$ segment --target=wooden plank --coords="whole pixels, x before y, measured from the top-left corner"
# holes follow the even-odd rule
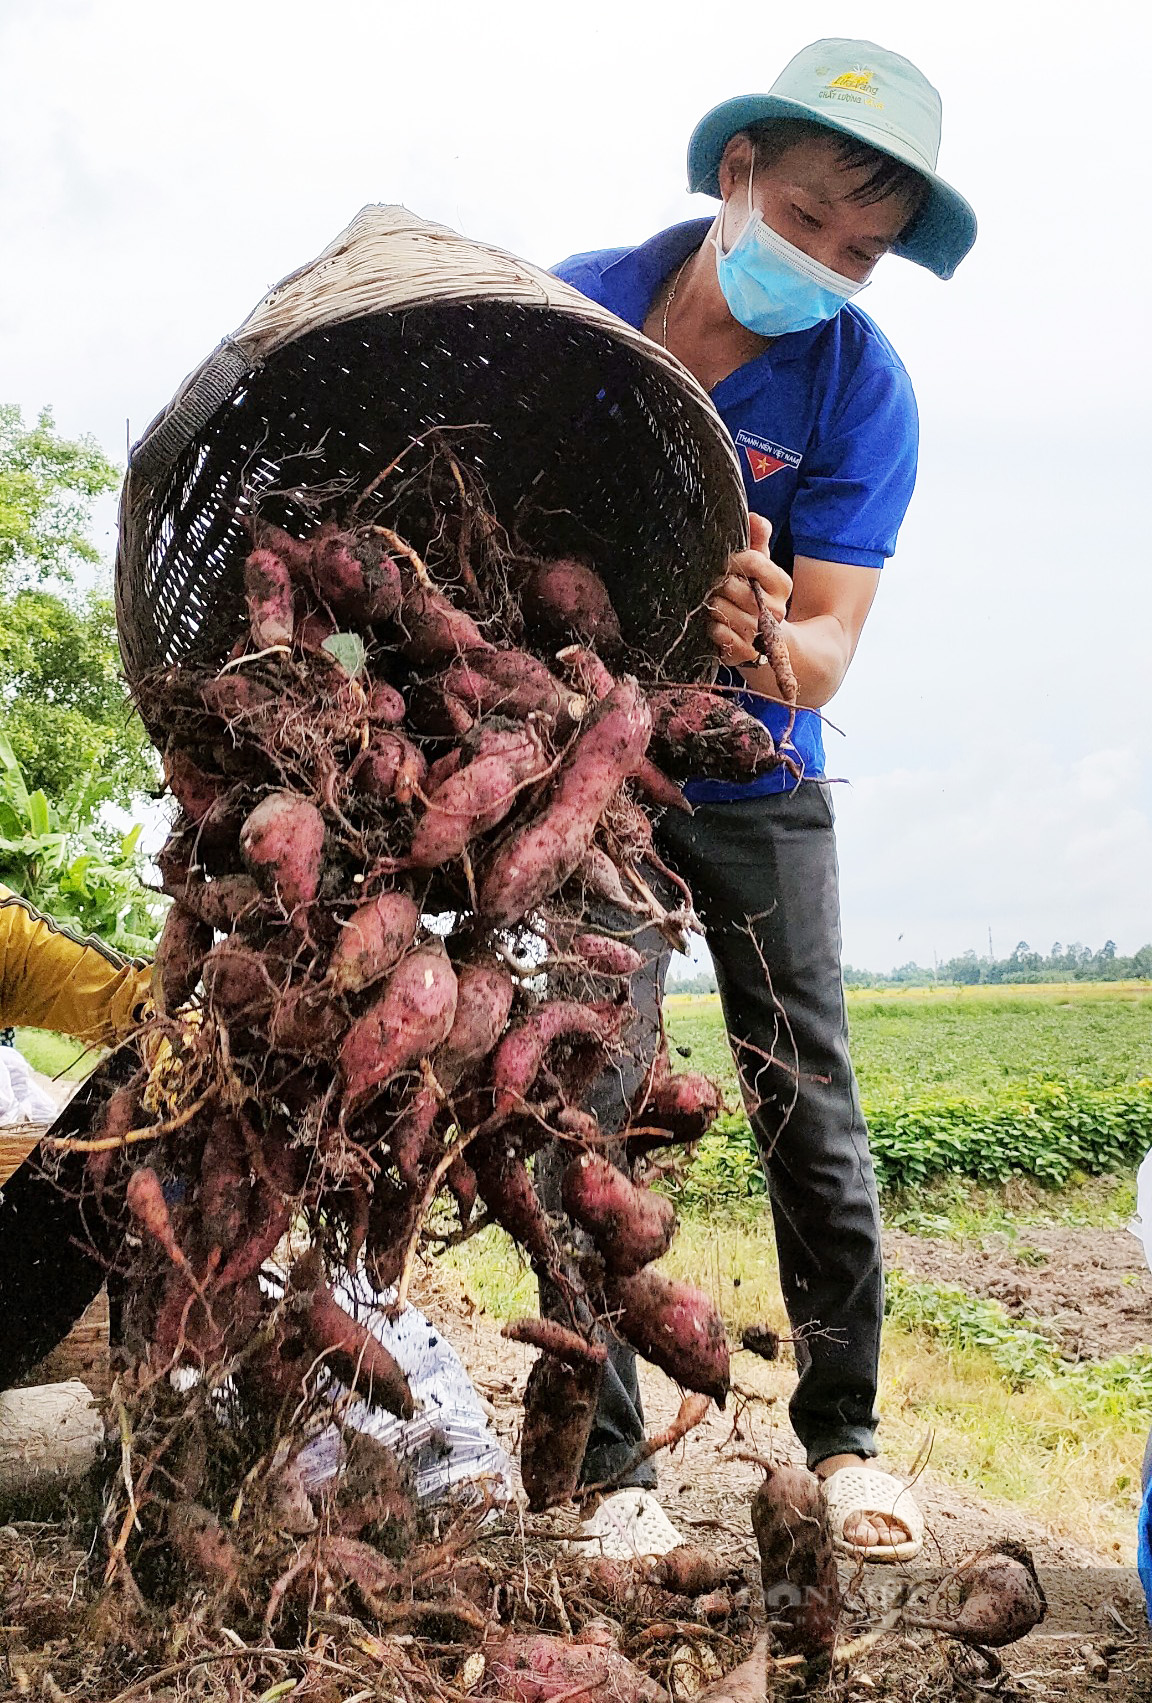
[[[103,1288],[62,1343],[19,1381],[18,1388],[67,1382],[77,1380],[84,1384],[95,1397],[102,1398],[108,1394],[111,1382],[109,1351],[109,1318],[107,1293]]]
[[[14,1173],[34,1149],[48,1126],[37,1124],[3,1126],[0,1130],[0,1187]]]

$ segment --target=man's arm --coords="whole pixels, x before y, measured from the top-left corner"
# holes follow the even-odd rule
[[[755,662],[758,604],[750,581],[758,581],[786,640],[802,706],[817,709],[828,703],[838,690],[849,667],[879,584],[878,570],[797,556],[791,577],[767,555],[771,527],[761,515],[750,515],[751,548],[731,556],[728,576],[710,603],[713,620],[711,633],[723,662],[739,667],[750,687],[772,697],[779,696],[770,667],[744,666]]]

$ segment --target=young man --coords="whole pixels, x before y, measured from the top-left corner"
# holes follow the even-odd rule
[[[915,66],[868,41],[821,40],[796,55],[767,94],[733,98],[705,115],[689,143],[689,188],[721,199],[716,219],[679,225],[635,249],[575,255],[555,272],[674,353],[709,391],[737,446],[751,510],[751,548],[735,556],[712,605],[713,635],[729,681],[750,688],[742,702],[780,738],[788,722],[771,671],[757,660],[757,582],[782,629],[800,691],[791,751],[803,780],[781,769],[747,787],[700,779],[685,788],[696,814],[665,816],[661,850],[694,887],[767,1176],[785,1300],[796,1337],[799,1380],[789,1413],[812,1468],[823,1478],[838,1543],[866,1559],[908,1559],[921,1546],[922,1519],[904,1485],[864,1464],[875,1455],[875,1396],[883,1301],[878,1209],[865,1125],[847,1049],[833,818],[818,715],[842,683],[914,488],[917,416],[910,380],[892,346],[852,301],[883,256],[896,253],[948,279],[976,237],[973,211],[935,172],[940,130],[940,97]],[[679,1537],[647,1490],[654,1480],[638,1472],[591,1513],[584,1530],[608,1554],[667,1547]],[[633,1361],[618,1350],[590,1449],[602,1481],[612,1460],[627,1461],[644,1432]]]

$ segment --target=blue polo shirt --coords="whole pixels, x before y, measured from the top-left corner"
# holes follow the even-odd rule
[[[712,400],[736,444],[750,508],[772,522],[772,557],[790,573],[796,555],[879,570],[892,553],[915,483],[918,437],[916,405],[909,377],[894,350],[868,316],[850,302],[829,323],[775,339],[761,355],[733,372],[712,390]],[[553,269],[556,275],[636,328],[641,327],[660,284],[705,240],[711,222],[699,219],[670,228],[638,247],[574,255]],[[780,768],[744,787],[705,779],[691,781],[684,791],[693,802],[726,801],[786,790],[796,782]],[[825,774],[820,717],[801,709],[792,738],[793,753],[807,778]],[[779,738],[786,724],[787,710],[750,693],[740,701]]]

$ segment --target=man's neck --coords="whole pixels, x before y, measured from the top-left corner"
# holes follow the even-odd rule
[[[646,335],[667,347],[709,391],[734,371],[760,355],[772,341],[752,333],[733,318],[719,285],[710,236],[677,273],[673,272],[658,292],[643,326]]]

